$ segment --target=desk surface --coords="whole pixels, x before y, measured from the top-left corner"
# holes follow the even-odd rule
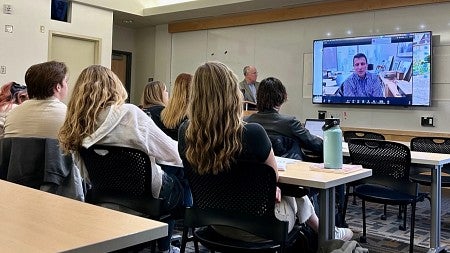
[[[312,163],[305,162],[289,159],[293,162],[286,165],[286,171],[279,171],[279,181],[283,183],[298,185],[317,188],[322,189],[326,189],[368,177],[372,175],[372,170],[368,169],[363,169],[353,172],[344,174],[328,172],[314,171],[310,169],[312,164]]]
[[[116,250],[166,236],[167,232],[167,224],[152,220],[115,211],[70,199],[0,180],[0,252],[107,252]]]

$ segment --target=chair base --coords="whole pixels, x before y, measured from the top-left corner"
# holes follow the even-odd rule
[[[214,230],[210,227],[198,228],[194,233],[194,237],[203,245],[210,250],[225,252],[275,252],[280,249],[280,244],[270,240],[262,242],[247,242],[226,237],[221,235]]]

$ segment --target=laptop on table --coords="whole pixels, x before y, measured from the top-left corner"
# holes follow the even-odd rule
[[[322,128],[325,123],[325,119],[306,119],[305,122],[304,127],[309,130],[310,133],[320,137],[323,138],[323,132]]]

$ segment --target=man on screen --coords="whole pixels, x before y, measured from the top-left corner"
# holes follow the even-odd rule
[[[343,84],[343,95],[346,97],[383,97],[383,91],[381,81],[378,75],[368,72],[367,71],[368,66],[367,61],[367,57],[362,53],[357,53],[353,58],[353,64],[354,72],[347,78]]]

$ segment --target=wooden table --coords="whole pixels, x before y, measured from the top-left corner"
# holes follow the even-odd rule
[[[0,180],[0,252],[12,253],[17,252],[108,252],[167,236],[168,232],[167,224],[81,202],[8,182]]]
[[[279,171],[279,182],[302,186],[318,188],[319,189],[320,199],[319,203],[320,207],[319,214],[319,243],[330,239],[334,239],[335,227],[335,192],[334,187],[350,182],[371,176],[373,172],[369,169],[363,169],[353,172],[345,174],[341,174],[328,172],[314,171],[310,169],[313,164],[296,160],[281,158],[287,161],[288,165],[286,171]],[[277,157],[277,162],[281,159]]]
[[[431,188],[431,216],[430,239],[430,247],[428,251],[429,253],[434,252],[440,252],[446,249],[445,245],[440,245],[441,219],[441,172],[443,165],[450,163],[450,154],[434,153],[411,151],[411,163],[416,164],[433,166],[434,169],[431,172],[432,177]],[[347,143],[343,143],[343,156],[349,156],[348,145]]]

